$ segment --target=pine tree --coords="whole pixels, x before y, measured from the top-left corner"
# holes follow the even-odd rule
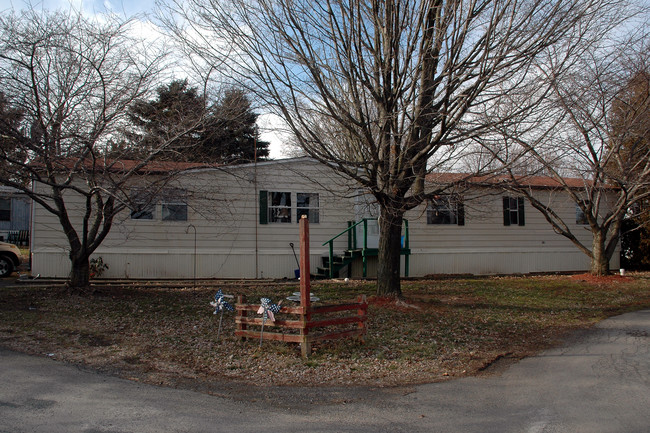
[[[187,80],[176,80],[158,88],[156,100],[138,101],[130,108],[129,115],[132,125],[137,128],[133,131],[127,131],[128,142],[114,147],[114,152],[126,158],[138,156],[156,147],[156,143],[165,140],[172,140],[171,152],[157,158],[171,157],[175,160],[232,164],[252,161],[256,158],[265,159],[269,156],[268,142],[261,141],[256,127],[257,114],[252,110],[250,101],[242,89],[231,89],[225,92],[222,101],[208,105],[207,98],[199,93],[197,88],[189,86]]]
[[[210,123],[212,127],[205,129],[199,153],[202,157],[212,161],[217,161],[227,163],[240,163],[269,158],[269,142],[260,140],[256,124],[258,116],[252,109],[250,100],[242,89],[231,89],[226,91],[223,100],[213,106]]]

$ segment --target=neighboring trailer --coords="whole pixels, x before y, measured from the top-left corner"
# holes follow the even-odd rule
[[[0,186],[0,241],[13,242],[18,241],[18,234],[21,232],[28,232],[30,228],[31,200],[25,194],[14,188],[4,186]],[[16,241],[10,239],[16,235]]]

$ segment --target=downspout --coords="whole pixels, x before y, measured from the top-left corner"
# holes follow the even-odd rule
[[[30,198],[30,225],[29,248],[29,258],[28,256],[29,264],[28,263],[30,276],[33,268],[34,237],[35,221],[35,211],[34,200]],[[31,191],[33,192],[36,184],[35,179],[31,179]]]
[[[190,228],[192,228],[194,233],[194,243],[193,264],[193,284],[195,288],[196,286],[197,272],[197,232],[196,227],[192,224],[190,223],[187,227],[185,231],[186,235],[187,234],[189,233]]]
[[[255,279],[259,278],[259,260],[258,237],[259,215],[259,204],[254,204],[255,214],[254,222],[255,228]],[[254,187],[254,193],[253,202],[256,203],[258,195],[257,180],[257,127],[256,132],[254,139],[254,175],[253,179]]]

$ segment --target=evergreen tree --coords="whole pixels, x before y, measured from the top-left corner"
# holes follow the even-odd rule
[[[210,122],[213,127],[205,129],[200,151],[198,155],[211,161],[217,161],[227,163],[236,163],[251,162],[257,159],[266,159],[269,155],[269,142],[259,140],[259,135],[256,125],[258,116],[252,109],[250,100],[242,89],[230,89],[225,92],[223,100],[213,106],[211,114]]]
[[[205,96],[200,94],[197,88],[189,86],[187,80],[176,80],[158,88],[156,100],[138,101],[129,109],[129,118],[137,131],[126,131],[129,143],[114,147],[114,151],[122,157],[130,158],[140,156],[162,140],[172,141],[173,159],[191,162],[234,163],[250,162],[256,158],[263,159],[269,156],[268,142],[261,141],[256,127],[257,114],[253,111],[249,99],[242,89],[231,89],[226,91],[222,100],[209,106]]]
[[[129,109],[129,119],[136,130],[128,130],[124,133],[129,143],[122,143],[116,155],[123,158],[136,159],[147,153],[160,141],[171,141],[170,149],[174,159],[178,161],[178,153],[184,160],[183,156],[194,151],[192,147],[196,146],[200,139],[200,134],[206,122],[206,103],[195,87],[189,87],[187,80],[175,80],[156,89],[157,97],[153,100],[138,100]]]

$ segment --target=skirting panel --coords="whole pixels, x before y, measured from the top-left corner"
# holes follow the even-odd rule
[[[190,252],[142,251],[135,252],[115,252],[103,251],[95,254],[91,257],[101,257],[108,268],[101,276],[108,278],[163,279],[184,278],[265,278],[295,278],[295,271],[298,267],[293,253],[283,254],[272,252],[265,254],[252,252],[243,254],[207,253],[194,254]],[[44,277],[59,278],[67,277],[70,271],[70,263],[67,252],[33,252],[32,272],[40,274]],[[315,273],[320,263],[320,254],[310,254],[311,272]]]
[[[117,251],[102,251],[92,257],[100,257],[109,267],[102,276],[109,278],[163,279],[184,278],[294,278],[298,265],[292,252],[279,251],[239,253],[200,252],[196,254],[185,251],[180,252],[139,250],[135,252]],[[492,251],[468,252],[451,251],[441,252],[414,252],[410,257],[409,277],[417,277],[436,274],[474,274],[478,275],[553,272],[586,271],[590,266],[589,258],[578,250],[524,252]],[[32,271],[46,277],[66,277],[70,270],[70,263],[66,251],[50,251],[33,252]],[[321,265],[321,254],[310,254],[311,273],[315,275],[317,267]],[[370,257],[368,265],[368,277],[376,277],[376,257]],[[352,265],[352,277],[361,277],[361,259]],[[620,263],[616,253],[610,264],[610,269],[618,269]],[[400,275],[404,276],[405,260],[402,256]]]
[[[422,276],[436,274],[469,274],[482,275],[550,272],[563,272],[586,271],[590,269],[590,259],[578,249],[548,251],[513,251],[447,252],[443,253],[413,254],[410,259],[410,276]],[[618,254],[615,254],[610,263],[610,268],[616,270],[619,266]]]

